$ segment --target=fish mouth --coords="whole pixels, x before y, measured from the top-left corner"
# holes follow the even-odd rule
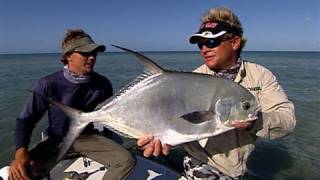
[[[242,121],[246,122],[255,121],[258,119],[258,116],[253,116],[255,117],[246,118],[248,119]]]
[[[257,120],[259,116],[258,117],[259,111],[257,110],[255,111],[254,112],[254,113],[248,115],[248,118],[243,121],[253,121]]]

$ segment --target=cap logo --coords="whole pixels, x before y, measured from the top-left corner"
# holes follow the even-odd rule
[[[212,34],[212,32],[208,31],[206,31],[202,33],[204,36],[211,36]]]
[[[208,23],[203,23],[200,28],[200,29],[207,28],[215,28],[216,27],[218,23],[214,22],[206,22]]]

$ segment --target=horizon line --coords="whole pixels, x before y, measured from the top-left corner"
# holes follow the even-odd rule
[[[300,53],[304,52],[315,53],[320,53],[320,50],[318,51],[307,50],[303,51],[304,50],[299,51],[291,50],[245,50],[241,52],[302,52]],[[19,52],[15,53],[0,53],[0,55],[24,55],[41,54],[61,54],[61,52],[28,52]],[[135,52],[145,53],[149,53],[166,52],[198,52],[200,51],[184,50],[156,50],[152,51],[148,50],[146,51],[137,51]],[[102,53],[126,53],[123,51],[107,51],[105,52],[99,52]]]

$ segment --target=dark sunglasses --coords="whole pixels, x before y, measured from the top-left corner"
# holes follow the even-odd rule
[[[96,57],[97,56],[97,52],[96,51],[88,52],[84,52],[74,51],[80,54],[85,57],[89,57],[92,56]]]
[[[206,46],[208,48],[214,48],[218,46],[224,41],[229,40],[225,38],[204,38],[200,40],[197,44],[200,50],[201,48],[202,50],[203,46]]]

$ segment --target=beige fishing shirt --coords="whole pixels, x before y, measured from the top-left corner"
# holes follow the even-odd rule
[[[235,129],[217,136],[201,141],[190,144],[188,152],[193,156],[215,167],[227,175],[234,177],[242,176],[246,170],[246,162],[250,154],[253,150],[258,137],[270,139],[278,138],[286,135],[292,132],[295,126],[296,122],[293,103],[289,101],[284,91],[277,81],[275,76],[267,69],[257,64],[244,61],[243,60],[239,72],[236,77],[235,81],[249,90],[257,99],[261,108],[262,116],[254,124],[253,128],[249,130]],[[209,74],[213,74],[215,73],[204,64],[193,71],[195,72]],[[197,150],[197,146],[201,145],[209,153],[210,157],[206,154]]]

